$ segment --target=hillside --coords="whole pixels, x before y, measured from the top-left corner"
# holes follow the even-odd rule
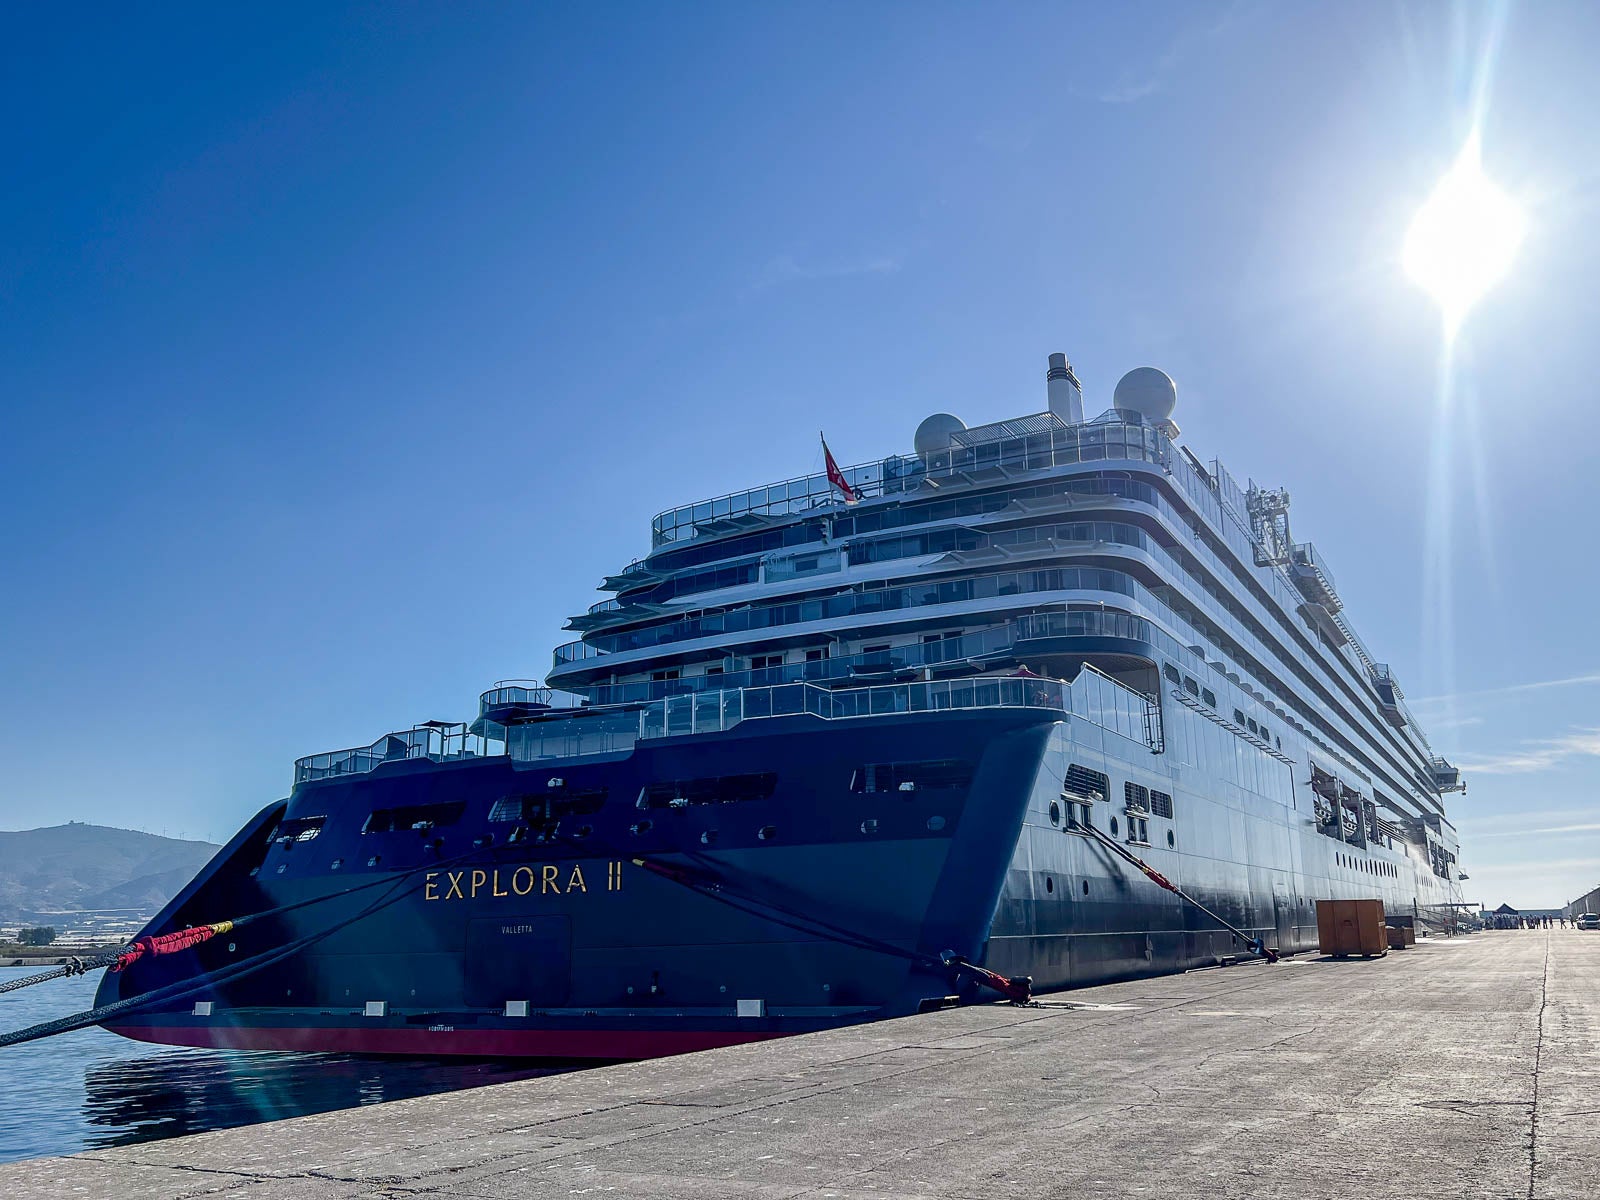
[[[35,911],[112,908],[138,908],[152,914],[208,861],[219,847],[205,842],[173,839],[129,830],[78,823],[24,831],[0,831],[0,920],[18,920]]]

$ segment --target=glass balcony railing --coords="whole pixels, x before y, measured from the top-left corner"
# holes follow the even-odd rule
[[[519,762],[627,753],[641,741],[722,732],[748,721],[807,714],[828,721],[987,709],[1034,709],[1085,720],[1156,748],[1160,717],[1154,699],[1086,666],[1072,683],[1026,674],[909,682],[840,689],[803,682],[699,692],[623,708],[572,710],[504,729],[504,753]],[[496,743],[469,733],[465,725],[434,722],[382,737],[371,745],[309,756],[295,763],[295,783],[366,773],[383,764],[416,759],[454,761],[489,755]]]
[[[864,617],[918,607],[1045,591],[1086,590],[1131,594],[1131,582],[1124,573],[1096,568],[1047,568],[1036,570],[930,581],[891,588],[871,588],[777,604],[758,605],[673,621],[622,633],[596,636],[592,641],[576,641],[556,648],[553,657],[555,670],[613,653],[728,633],[735,633],[806,622]]]
[[[370,745],[320,753],[297,759],[294,766],[295,784],[338,776],[367,773],[386,763],[417,759],[446,761],[486,756],[495,752],[492,740],[470,733],[464,723],[427,722],[407,730],[386,734]]]
[[[549,708],[552,703],[552,689],[530,681],[506,681],[480,694],[479,715],[483,717],[495,712],[513,708]]]
[[[1140,617],[1113,611],[1061,611],[1032,614],[955,637],[946,637],[868,654],[845,655],[754,670],[691,676],[668,680],[592,686],[584,691],[594,706],[646,702],[703,691],[809,682],[822,684],[870,675],[878,675],[965,662],[993,660],[1009,655],[1020,640],[1078,636],[1114,637],[1148,642],[1151,636],[1149,623]]]
[[[1062,681],[1033,677],[1008,676],[908,683],[835,690],[807,683],[712,691],[671,697],[631,710],[590,712],[513,727],[507,731],[508,752],[515,762],[626,752],[640,741],[727,731],[745,721],[807,714],[826,720],[994,708],[1029,708],[1058,711],[1064,715],[1074,710],[1070,687]]]
[[[1113,421],[1058,426],[1021,436],[953,446],[926,456],[891,456],[880,461],[841,469],[846,480],[864,500],[914,490],[924,478],[942,478],[995,468],[1013,471],[1040,470],[1084,461],[1135,460],[1165,463],[1171,454],[1167,439],[1152,427]],[[841,503],[826,474],[817,473],[696,503],[661,513],[652,521],[652,545],[657,546],[711,532],[730,532],[740,527],[739,518],[786,516]]]

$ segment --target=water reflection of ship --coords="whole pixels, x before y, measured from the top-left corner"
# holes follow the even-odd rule
[[[121,1060],[88,1069],[85,1078],[84,1120],[90,1128],[84,1140],[90,1148],[128,1144],[479,1086],[554,1073],[562,1069],[477,1060],[390,1060],[349,1056],[200,1051]]]

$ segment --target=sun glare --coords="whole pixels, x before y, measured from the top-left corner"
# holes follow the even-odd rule
[[[1483,173],[1478,137],[1474,134],[1416,215],[1406,236],[1402,261],[1408,276],[1439,303],[1447,331],[1452,335],[1472,305],[1508,272],[1524,234],[1524,218],[1515,203]]]

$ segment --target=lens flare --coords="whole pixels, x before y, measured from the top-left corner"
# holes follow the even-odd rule
[[[1507,273],[1526,232],[1523,215],[1514,201],[1483,173],[1478,135],[1471,135],[1457,158],[1417,213],[1406,236],[1402,262],[1409,277],[1432,296],[1440,307],[1448,334],[1453,334],[1470,308]]]

